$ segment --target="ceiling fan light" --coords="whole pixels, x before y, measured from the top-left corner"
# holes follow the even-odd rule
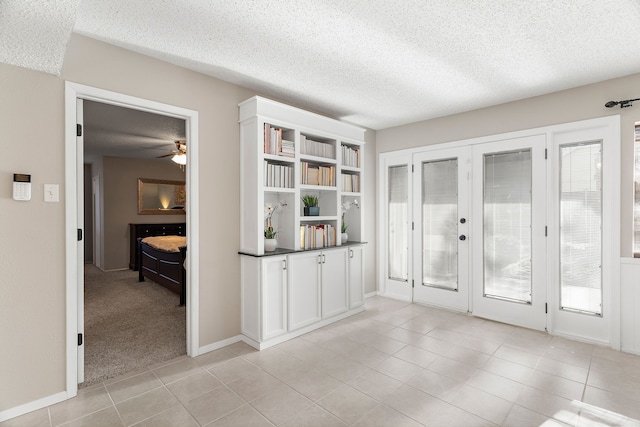
[[[187,155],[182,153],[180,154],[176,154],[170,159],[174,162],[180,165],[186,165],[186,160],[187,162],[186,156]]]

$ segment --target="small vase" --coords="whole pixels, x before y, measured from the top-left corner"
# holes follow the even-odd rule
[[[341,233],[341,243],[344,244],[348,241],[348,235],[345,231],[344,233]]]
[[[304,207],[304,216],[319,216],[319,207],[317,206],[313,207]]]
[[[271,252],[276,250],[277,246],[277,241],[275,238],[271,239],[266,239],[265,237],[264,244],[264,248],[265,252]]]

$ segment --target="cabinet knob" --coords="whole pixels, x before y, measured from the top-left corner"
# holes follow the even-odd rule
[[[283,265],[283,268],[281,269],[285,270],[287,269],[286,260],[286,259],[282,261]]]
[[[350,258],[353,258],[353,251],[351,248],[349,251]]]
[[[459,240],[464,241],[466,240],[466,236],[465,235],[461,235],[459,238]]]

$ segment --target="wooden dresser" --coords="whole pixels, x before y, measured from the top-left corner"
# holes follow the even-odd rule
[[[137,248],[137,239],[151,236],[172,235],[186,236],[186,223],[178,223],[138,224],[130,223],[130,261],[129,268],[133,270],[137,271],[139,266],[139,254]]]

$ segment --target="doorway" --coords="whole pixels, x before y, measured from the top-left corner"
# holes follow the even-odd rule
[[[150,280],[139,282],[136,239],[143,230],[149,230],[141,236],[163,234],[184,234],[186,229],[184,209],[162,209],[161,200],[174,207],[177,190],[168,186],[161,191],[158,183],[150,189],[140,186],[139,179],[184,183],[185,173],[184,167],[171,160],[176,152],[176,141],[182,141],[187,148],[184,119],[166,116],[89,100],[82,100],[83,120],[82,132],[84,157],[85,211],[84,325],[85,373],[81,387],[86,387],[113,377],[172,359],[186,354],[186,312],[179,295]],[[97,249],[94,265],[85,262],[92,253],[90,243],[94,235]],[[140,208],[136,203],[141,189],[145,191],[145,215],[141,215]],[[159,209],[148,209],[154,205]]]
[[[198,308],[199,292],[198,255],[199,251],[198,176],[198,113],[195,111],[104,90],[66,81],[65,90],[65,184],[67,196],[65,200],[66,251],[67,315],[67,392],[70,397],[77,395],[77,384],[82,381],[84,374],[83,358],[84,354],[83,283],[84,258],[82,237],[83,231],[83,146],[82,135],[78,128],[82,123],[82,100],[90,100],[183,119],[186,121],[186,135],[190,145],[186,170],[187,220],[188,226],[186,235],[189,243],[189,255],[185,263],[188,272],[186,285],[187,295],[187,355],[192,356],[198,355],[199,344],[198,337]]]

